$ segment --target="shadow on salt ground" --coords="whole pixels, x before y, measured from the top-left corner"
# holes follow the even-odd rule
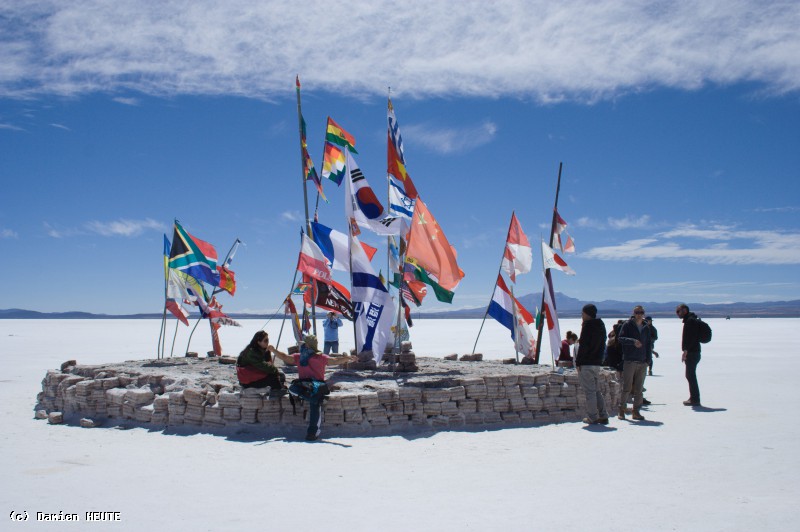
[[[693,405],[692,410],[696,412],[726,412],[728,408],[713,408],[700,405],[701,406],[694,406]]]
[[[615,427],[607,425],[594,424],[590,425],[583,425],[582,429],[590,432],[601,433],[605,433],[617,431],[618,429]]]

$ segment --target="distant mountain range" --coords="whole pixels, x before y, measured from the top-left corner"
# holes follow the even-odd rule
[[[800,317],[800,300],[751,303],[708,304],[686,303],[701,317]],[[0,319],[161,319],[162,313],[131,314],[119,315],[99,314],[77,311],[47,313],[21,309],[0,309]],[[656,317],[674,316],[675,308],[680,302],[676,301],[663,303],[649,302],[628,302],[612,300],[592,301],[598,308],[598,315],[602,317],[622,317],[630,315],[634,306],[640,304],[644,306],[648,315]],[[465,309],[427,312],[422,310],[413,314],[422,318],[451,319],[482,318],[487,307]],[[587,302],[556,292],[556,301],[559,317],[566,318],[580,317],[582,308]],[[541,293],[525,295],[517,299],[533,313],[541,304]],[[260,314],[230,313],[233,319],[258,319],[272,317],[272,314]],[[277,318],[283,317],[282,313],[273,316]]]

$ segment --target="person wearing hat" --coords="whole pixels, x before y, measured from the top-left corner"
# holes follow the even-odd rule
[[[606,328],[603,321],[597,317],[597,307],[592,304],[586,304],[582,310],[582,324],[578,350],[575,360],[579,378],[580,385],[584,391],[586,399],[586,416],[582,422],[589,424],[608,424],[608,415],[603,396],[599,389],[599,377],[601,372],[606,340]]]
[[[306,335],[300,347],[300,352],[288,355],[277,350],[271,345],[268,349],[278,358],[288,365],[297,366],[299,379],[305,379],[325,383],[325,370],[327,366],[341,365],[358,359],[354,356],[331,357],[319,351],[317,337],[313,335]],[[322,425],[321,400],[311,399],[309,403],[309,424],[306,437],[307,442],[318,439]]]
[[[641,415],[640,409],[643,403],[643,386],[647,368],[647,361],[652,352],[652,340],[649,327],[644,323],[645,311],[641,305],[636,305],[633,310],[633,316],[623,324],[616,340],[622,345],[623,359],[622,393],[620,397],[619,411],[618,416],[620,420],[625,420],[625,410],[628,397],[633,393],[633,408],[632,419],[639,421],[646,419]]]

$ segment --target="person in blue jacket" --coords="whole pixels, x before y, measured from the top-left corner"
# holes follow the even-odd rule
[[[324,354],[330,354],[331,352],[338,353],[339,349],[339,329],[344,324],[335,312],[329,312],[326,318],[323,322],[324,336]]]

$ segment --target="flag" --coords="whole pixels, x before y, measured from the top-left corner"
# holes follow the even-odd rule
[[[292,295],[304,295],[309,288],[311,287],[311,283],[309,282],[304,282],[300,281],[296,286],[292,292]]]
[[[553,243],[555,248],[565,253],[574,253],[575,251],[574,242],[572,238],[566,230],[567,222],[563,220],[557,211],[555,212],[556,222],[554,232],[554,237],[555,239]]]
[[[417,264],[429,273],[436,277],[435,281],[444,288],[450,291],[454,290],[464,275],[457,263],[455,250],[450,244],[438,224],[421,199],[417,199],[412,222],[412,226],[409,232],[406,256],[415,259]]]
[[[401,220],[397,217],[387,216],[383,207],[350,153],[349,150],[346,154],[346,174],[348,183],[345,200],[346,218],[355,220],[358,225],[369,229],[379,235],[393,235],[400,234],[402,230]]]
[[[520,224],[515,214],[516,213],[512,213],[502,264],[502,268],[507,274],[513,283],[517,274],[527,273],[531,270],[532,264],[532,250],[531,245]]]
[[[348,253],[348,239],[346,234],[332,229],[318,222],[311,222],[311,228],[314,241],[325,256],[332,269],[350,272],[350,261]],[[371,261],[378,249],[361,242],[362,247]]]
[[[393,341],[391,332],[394,310],[391,298],[386,288],[380,281],[356,237],[351,234],[350,239],[350,251],[352,258],[352,270],[351,274],[352,286],[351,292],[355,318],[356,353],[372,350],[376,363],[380,363],[386,346]]]
[[[188,320],[189,312],[177,301],[173,299],[166,299],[166,308],[178,319],[185,325],[189,326]]]
[[[561,337],[558,320],[557,311],[554,302],[555,297],[550,279],[545,274],[544,295],[544,299],[545,303],[543,311],[545,316],[548,329],[551,349],[553,356],[553,360],[557,360],[560,355]]]
[[[295,339],[298,343],[303,341],[303,337],[300,322],[298,317],[296,308],[291,298],[291,296],[287,296],[285,302],[285,314],[288,314],[292,325],[292,328]]]
[[[324,310],[338,312],[345,319],[352,321],[354,318],[353,307],[350,298],[350,293],[345,287],[336,281],[332,281],[329,285],[319,282],[316,283],[317,291],[316,306]]]
[[[198,280],[213,286],[219,286],[219,275],[217,271],[217,252],[212,245],[197,238],[187,233],[176,220],[174,226],[174,233],[168,267],[182,271]]]
[[[387,115],[388,123],[387,154],[387,165],[388,173],[400,182],[405,195],[412,200],[418,198],[418,193],[406,169],[402,138],[400,134],[399,127],[394,111],[391,100],[389,98]]]
[[[514,338],[515,314],[515,309],[523,321],[530,323],[534,322],[534,317],[521,305],[517,299],[512,296],[507,286],[503,280],[502,276],[498,275],[494,292],[487,313],[511,331],[512,340]]]
[[[301,129],[300,134],[302,162],[303,166],[303,174],[305,181],[310,180],[314,182],[320,196],[326,203],[328,201],[323,191],[321,181],[317,173],[312,160],[308,151],[306,132],[306,123],[301,113],[300,115]]]
[[[345,176],[346,159],[345,154],[345,150],[333,144],[326,143],[324,147],[322,177],[328,179],[340,185]]]
[[[328,117],[327,121],[326,138],[326,142],[334,144],[348,149],[349,152],[358,153],[355,148],[356,139],[335,122],[332,118]]]
[[[406,283],[411,284],[415,280],[431,286],[438,301],[451,304],[455,293],[446,289],[433,279],[425,269],[421,267],[413,257],[406,257],[404,268],[403,278]],[[420,303],[423,300],[419,298]]]
[[[220,277],[219,287],[224,290],[228,292],[231,296],[235,295],[236,287],[235,276],[233,271],[228,269],[224,266],[220,266],[219,265],[217,269]]]
[[[320,249],[307,235],[302,234],[302,245],[298,260],[297,270],[307,274],[311,277],[326,283],[332,281],[331,271],[328,265],[326,257]]]
[[[522,353],[531,358],[534,356],[536,348],[536,340],[531,330],[530,322],[526,322],[526,318],[522,312],[523,307],[519,305],[515,307],[515,313],[514,317],[516,324],[516,328],[515,347],[516,351]]]
[[[569,275],[575,275],[575,271],[571,269],[563,259],[552,249],[546,243],[542,242],[542,252],[544,268],[557,269]]]
[[[410,198],[406,193],[402,187],[391,175],[388,180],[389,182],[389,214],[401,219],[401,235],[407,234],[410,228],[414,210],[415,200]]]

